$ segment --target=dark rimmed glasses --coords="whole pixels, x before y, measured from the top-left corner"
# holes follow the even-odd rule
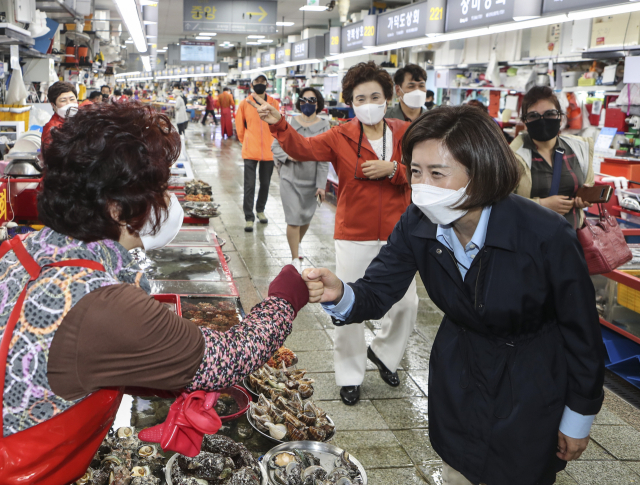
[[[548,110],[541,115],[540,113],[533,111],[527,113],[524,118],[524,122],[533,122],[542,119],[542,118],[552,120],[560,119],[563,113],[556,109],[551,109],[553,110]]]

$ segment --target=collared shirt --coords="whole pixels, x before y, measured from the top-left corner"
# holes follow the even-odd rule
[[[437,240],[452,251],[456,260],[463,279],[476,256],[484,246],[486,238],[488,225],[491,213],[491,207],[487,207],[483,209],[475,231],[469,243],[463,248],[451,225],[438,225],[436,236]],[[580,439],[588,436],[596,415],[585,416],[578,413],[565,406],[559,429],[562,433],[571,438]],[[347,284],[343,282],[344,290],[344,295],[338,304],[322,303],[323,308],[329,315],[338,320],[343,321],[349,316],[355,302],[355,296],[352,288]]]
[[[478,254],[484,245],[486,238],[488,224],[491,212],[491,206],[484,208],[482,212],[476,229],[469,243],[463,248],[451,225],[444,226],[438,225],[436,236],[438,240],[452,252],[456,260],[463,279],[465,278],[466,274],[474,259]]]
[[[399,101],[396,105],[388,109],[385,115],[385,118],[391,118],[398,119],[406,121],[413,121],[408,119],[402,110],[402,107]],[[428,110],[423,106],[421,110],[420,114],[422,114]]]

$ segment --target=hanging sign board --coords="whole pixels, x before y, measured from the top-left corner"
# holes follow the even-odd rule
[[[255,69],[259,66],[257,64],[257,60],[256,56],[251,56],[250,59],[250,69]]]
[[[341,53],[341,43],[340,45],[341,37],[341,33],[342,27],[339,26],[335,27],[331,27],[329,32],[330,38],[330,47],[328,53],[332,55],[339,54]]]
[[[285,43],[283,46],[276,48],[276,65],[285,63],[291,61],[291,43]]]
[[[250,69],[251,64],[251,60],[250,56],[246,56],[244,59],[244,69],[248,70],[249,69]]]
[[[601,6],[607,6],[617,2],[613,2],[610,0],[543,0],[543,14],[550,13],[565,12]]]
[[[267,67],[271,65],[270,57],[270,53],[269,52],[266,52],[262,53],[262,59],[261,66],[263,67]]]
[[[217,63],[212,66],[213,70],[213,73],[221,73],[223,74],[228,73],[228,63],[226,62],[220,62],[222,63]]]
[[[413,4],[378,15],[377,26],[377,45],[382,45],[390,43],[423,37],[427,34],[438,33],[444,33],[444,13],[446,4],[446,0],[430,0]]]
[[[199,65],[201,66],[196,66],[195,71],[196,74],[202,74],[204,71],[204,65]]]
[[[270,49],[269,47],[269,53],[270,65],[272,66],[276,64],[276,49],[275,47],[271,47]]]
[[[291,54],[291,60],[296,61],[305,60],[309,58],[309,44],[307,39],[292,43]]]
[[[277,1],[269,0],[183,0],[183,31],[209,31],[237,33],[275,33],[277,28],[275,24],[277,19]]]
[[[377,16],[373,15],[367,15],[362,21],[356,22],[347,26],[342,27],[340,44],[341,52],[350,52],[367,47],[371,47],[376,45],[376,36],[375,38],[376,22]]]
[[[513,20],[514,5],[518,1],[528,1],[526,0],[448,0],[446,8],[446,32],[471,29],[505,22],[509,22]]]
[[[212,73],[213,71],[213,66],[212,64],[208,64],[204,66],[204,73]]]

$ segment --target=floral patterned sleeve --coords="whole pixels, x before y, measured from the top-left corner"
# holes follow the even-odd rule
[[[187,390],[215,390],[232,386],[266,362],[284,342],[292,330],[292,323],[295,315],[293,306],[285,300],[277,297],[269,297],[254,307],[241,324],[235,326],[226,332],[219,332],[205,328],[200,328],[205,340],[205,352],[201,363],[191,383],[187,386]]]

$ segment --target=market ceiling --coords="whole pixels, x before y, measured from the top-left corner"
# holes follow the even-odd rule
[[[175,43],[184,38],[194,38],[194,32],[183,30],[183,0],[158,0],[159,14],[158,36],[157,43],[158,48],[166,47],[170,43]],[[277,21],[294,22],[294,26],[284,26],[284,33],[281,26],[277,26],[278,32],[267,36],[275,41],[270,45],[276,45],[284,35],[299,35],[303,27],[303,11],[298,9],[307,4],[306,0],[278,0],[277,5]],[[317,12],[313,11],[304,11],[304,28],[319,28],[327,30],[330,21],[335,25],[340,21],[340,11],[339,2],[337,1],[332,11]],[[231,34],[219,32],[215,39],[221,53],[232,55],[232,49],[220,47],[226,41],[234,44],[241,43],[243,47],[253,39],[247,39],[247,34]],[[349,14],[369,9],[372,4],[372,0],[339,0],[343,2],[349,2]],[[111,10],[111,18],[119,18],[118,12],[112,0],[96,0],[94,8]],[[376,4],[385,4],[389,8],[394,8],[413,3],[408,0],[390,0],[384,1],[376,0]],[[330,0],[320,0],[320,5],[328,5]],[[126,28],[123,23],[123,29],[126,33]]]

